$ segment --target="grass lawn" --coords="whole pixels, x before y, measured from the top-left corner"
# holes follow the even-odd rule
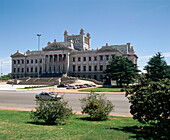
[[[80,91],[87,91],[92,92],[90,91],[95,92],[120,92],[122,88],[105,88],[101,87],[97,87],[95,88],[91,88],[79,90]]]
[[[55,87],[53,86],[40,86],[36,85],[38,86],[34,86],[22,88],[17,88],[20,89],[31,89],[42,88],[46,88]]]
[[[50,140],[57,140],[61,139],[62,140],[66,139],[72,140],[70,139],[77,140],[104,140],[102,139],[109,140],[116,140],[135,139],[140,138],[138,139],[154,138],[154,136],[151,136],[145,132],[142,131],[142,125],[136,121],[129,117],[109,117],[109,120],[103,121],[89,121],[85,115],[75,115],[64,123],[66,124],[61,126],[51,125],[42,125],[33,123],[29,116],[30,112],[22,111],[16,111],[0,110],[0,138],[1,140],[12,139],[16,139],[16,140],[20,139],[33,140],[38,139],[45,140],[49,139]]]

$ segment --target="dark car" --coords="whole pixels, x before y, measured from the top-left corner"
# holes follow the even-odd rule
[[[65,84],[61,84],[57,86],[58,88],[61,87],[67,87],[67,85]]]
[[[40,94],[36,94],[35,98],[37,99],[41,99],[39,98],[44,99],[55,99],[56,98],[61,99],[61,95],[56,94],[58,95],[56,95],[52,92],[41,92]]]

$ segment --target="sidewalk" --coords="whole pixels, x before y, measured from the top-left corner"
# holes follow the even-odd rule
[[[8,107],[0,106],[0,110],[12,110],[25,111],[33,111],[31,110],[35,111],[35,109],[33,108],[16,108]],[[109,116],[113,116],[124,117],[132,117],[132,115],[130,114],[126,114],[114,113],[110,113]],[[78,114],[83,114],[79,111],[73,111],[73,113]]]

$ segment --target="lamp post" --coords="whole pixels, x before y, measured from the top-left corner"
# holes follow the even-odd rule
[[[3,75],[2,70],[2,66],[3,62],[1,62],[1,83],[2,81],[2,73]]]
[[[38,71],[37,69],[38,73],[38,87],[39,85],[39,58],[40,52],[39,54],[40,46],[40,40],[41,34],[37,34],[38,38]]]

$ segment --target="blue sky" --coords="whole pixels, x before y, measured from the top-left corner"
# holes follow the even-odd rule
[[[22,52],[29,50],[37,50],[38,47],[37,42],[37,33],[42,33],[41,42],[41,48],[46,46],[47,42],[52,41],[56,38],[59,42],[64,40],[63,34],[65,30],[68,30],[70,34],[78,34],[81,28],[85,28],[85,33],[90,32],[91,34],[91,48],[94,49],[99,48],[107,43],[111,45],[131,43],[139,57],[138,61],[138,65],[140,69],[148,62],[150,57],[159,52],[163,53],[168,64],[170,64],[170,0],[0,0],[0,64],[2,63],[2,71],[4,75],[11,71],[10,55],[18,50]]]

